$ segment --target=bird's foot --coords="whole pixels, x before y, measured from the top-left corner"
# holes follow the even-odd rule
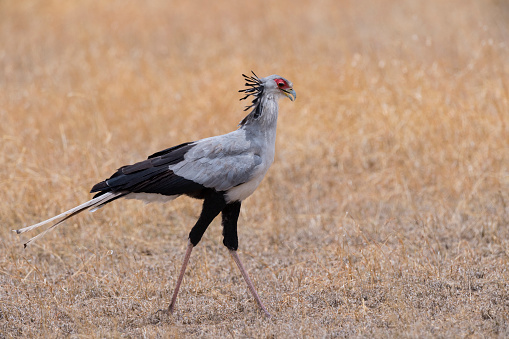
[[[266,307],[263,307],[262,310],[266,318],[270,318],[272,317],[270,313],[264,308]]]
[[[150,316],[150,319],[149,319],[152,324],[157,324],[168,318],[173,314],[174,309],[172,306],[174,305],[170,305],[170,307],[162,309],[160,309]]]

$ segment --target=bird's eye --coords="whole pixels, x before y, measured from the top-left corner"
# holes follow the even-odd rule
[[[283,88],[285,85],[285,84],[284,80],[280,79],[277,79],[276,82],[279,88]]]

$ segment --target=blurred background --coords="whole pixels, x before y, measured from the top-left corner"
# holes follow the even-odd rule
[[[139,267],[132,268],[141,272],[171,291],[170,273],[154,277],[143,268],[160,265],[172,272],[176,270],[167,258],[179,261],[185,238],[199,211],[199,202],[181,199],[167,205],[148,205],[132,201],[118,202],[94,214],[81,216],[49,235],[29,251],[21,252],[19,240],[8,230],[38,222],[89,199],[88,190],[120,166],[141,160],[150,154],[173,145],[231,131],[246,114],[238,92],[243,86],[242,73],[278,74],[292,81],[299,98],[294,102],[281,100],[276,160],[258,191],[245,202],[239,227],[240,249],[252,254],[252,275],[258,275],[270,305],[296,321],[292,294],[269,295],[279,285],[295,291],[295,276],[301,274],[304,298],[298,301],[314,310],[304,316],[313,324],[329,315],[329,327],[307,326],[311,333],[328,333],[340,321],[327,311],[351,320],[348,333],[421,335],[433,325],[413,326],[422,313],[408,313],[406,318],[391,318],[397,308],[418,306],[403,302],[370,315],[400,329],[361,332],[365,318],[354,316],[365,303],[351,294],[343,303],[313,304],[313,293],[324,290],[344,293],[347,276],[367,291],[407,285],[409,277],[424,277],[463,284],[466,272],[485,272],[470,279],[507,282],[508,247],[509,189],[509,4],[504,1],[457,0],[443,1],[305,1],[80,1],[0,1],[0,216],[1,278],[21,288],[20,279],[30,272],[21,255],[45,267],[24,288],[41,289],[41,280],[69,284],[65,272],[78,269],[89,253],[75,248],[86,248],[95,255],[113,249],[126,259],[151,250]],[[442,335],[458,334],[468,326],[487,334],[507,329],[507,303],[455,326],[439,325]],[[203,248],[196,258],[226,255],[221,247],[221,230],[218,223],[205,235]],[[207,266],[209,285],[220,277],[224,258]],[[480,302],[497,289],[475,290]],[[16,304],[23,297],[3,296],[5,303]],[[107,261],[95,263],[105,271],[111,269]],[[267,334],[280,332],[267,324]],[[168,295],[162,294],[156,299],[162,304]],[[464,295],[449,302],[459,305]],[[384,301],[399,299],[389,293]],[[492,298],[509,298],[506,293]]]

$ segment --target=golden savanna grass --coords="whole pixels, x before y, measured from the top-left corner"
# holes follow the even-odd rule
[[[503,1],[466,0],[432,1],[124,1],[25,1],[0,1],[0,338],[17,337],[329,337],[509,337],[509,6]],[[244,203],[239,224],[240,254],[273,318],[267,320],[258,309],[222,243],[220,222],[216,219],[193,254],[173,317],[155,318],[154,312],[168,305],[185,248],[187,235],[199,212],[201,202],[184,197],[165,205],[119,200],[96,212],[75,217],[27,249],[11,230],[43,220],[90,199],[90,186],[110,176],[117,167],[140,160],[165,147],[231,131],[245,114],[238,90],[244,86],[241,74],[254,70],[260,77],[276,73],[292,80],[298,95],[297,101],[281,100],[276,161],[258,190]]]

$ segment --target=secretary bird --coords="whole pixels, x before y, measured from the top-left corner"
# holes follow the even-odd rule
[[[189,241],[172,299],[165,313],[173,313],[179,289],[193,248],[198,244],[209,225],[218,214],[222,212],[223,243],[228,249],[258,305],[266,316],[270,315],[258,295],[252,282],[237,253],[238,246],[237,225],[242,201],[252,194],[260,183],[274,160],[278,109],[278,100],[285,95],[293,101],[297,98],[291,82],[281,76],[273,75],[263,78],[258,78],[253,71],[253,76],[244,76],[247,88],[239,90],[246,95],[240,101],[254,96],[252,103],[244,110],[253,109],[240,123],[238,129],[227,134],[184,143],[153,154],[146,160],[119,168],[110,178],[100,182],[93,186],[91,193],[97,192],[91,200],[45,221],[15,231],[18,235],[59,219],[59,221],[24,244],[25,247],[67,219],[87,209],[94,211],[119,198],[140,199],[149,202],[158,200],[169,201],[183,195],[204,200],[201,213],[196,223],[189,233]]]

